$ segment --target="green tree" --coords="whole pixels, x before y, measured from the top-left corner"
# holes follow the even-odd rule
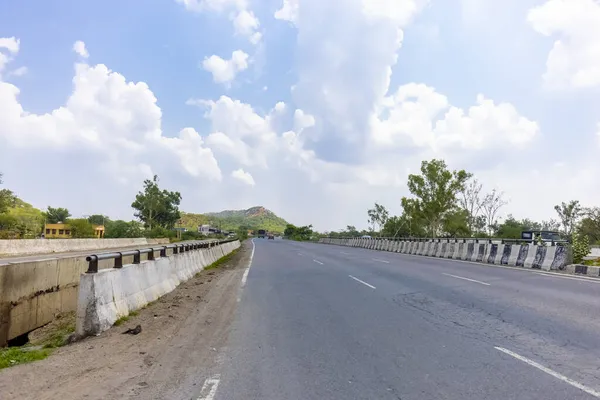
[[[580,234],[574,234],[573,237],[572,244],[573,262],[577,264],[582,263],[584,259],[584,257],[588,255],[590,251],[590,247],[589,240],[588,236]]]
[[[471,237],[471,232],[469,225],[470,217],[468,211],[463,209],[457,209],[446,214],[443,221],[442,228],[445,235],[452,237]]]
[[[578,227],[578,233],[587,237],[590,243],[595,244],[600,244],[600,207],[596,207],[585,209],[583,213],[584,217],[582,218]]]
[[[11,191],[7,189],[4,189],[0,190],[0,214],[5,213],[9,208],[14,206],[14,201],[15,203],[16,198],[12,191]],[[0,174],[0,184],[3,184],[2,176],[3,176],[1,172]]]
[[[158,185],[159,177],[155,175],[152,181],[148,179],[144,181],[144,190],[136,195],[135,201],[132,203],[132,207],[136,210],[135,215],[139,220],[143,222],[145,227],[152,231],[156,226],[171,230],[180,218],[179,206],[181,201],[181,194],[178,192],[173,192],[165,190],[161,190]]]
[[[371,224],[373,231],[377,226],[377,231],[379,231],[381,236],[381,229],[387,221],[389,217],[389,213],[385,207],[377,203],[376,202],[374,208],[367,211],[369,218],[369,223]]]
[[[56,208],[48,206],[45,214],[45,218],[47,223],[55,224],[57,223],[66,222],[71,215],[68,210],[69,209],[63,208]]]
[[[562,225],[563,231],[567,236],[571,235],[583,211],[582,207],[580,205],[579,201],[573,200],[567,203],[563,202],[559,205],[556,204],[554,208],[558,215]]]
[[[110,221],[110,220],[106,222],[105,229],[105,238],[139,238],[144,236],[143,228],[139,222],[135,221],[127,222],[122,220]]]
[[[412,205],[415,213],[426,222],[429,235],[433,237],[440,233],[444,219],[448,213],[454,211],[457,207],[457,195],[464,190],[466,182],[470,179],[472,175],[463,170],[457,171],[448,171],[445,161],[436,159],[429,161],[423,161],[421,165],[421,175],[411,174],[408,178],[408,187],[410,191],[415,197],[411,203],[403,201],[403,205],[408,204]]]
[[[292,240],[303,241],[310,240],[313,235],[312,225],[298,227],[292,224],[288,224],[284,231],[284,235],[288,238]]]
[[[92,215],[88,216],[87,220],[93,225],[108,225],[110,221],[110,218],[106,216],[94,214],[95,215]]]
[[[90,222],[86,219],[80,218],[82,219],[71,219],[66,222],[70,225],[71,235],[72,238],[95,238],[95,232],[94,228]]]

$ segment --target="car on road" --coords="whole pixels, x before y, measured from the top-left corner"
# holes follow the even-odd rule
[[[270,234],[269,233],[268,238],[270,241],[271,239],[274,240],[274,235]]]

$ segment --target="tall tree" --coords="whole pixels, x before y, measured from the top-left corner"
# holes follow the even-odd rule
[[[62,222],[66,222],[71,215],[68,209],[59,207],[60,208],[56,208],[48,206],[45,215],[47,223],[51,223],[53,224]]]
[[[507,202],[503,198],[503,193],[493,189],[490,193],[486,194],[482,200],[480,205],[482,212],[486,219],[487,230],[488,234],[492,235],[494,231],[494,226],[497,226],[498,222],[496,218],[498,212]]]
[[[389,213],[385,207],[377,203],[376,202],[374,208],[368,210],[369,221],[374,231],[376,226],[378,231],[381,236],[381,229],[387,221],[389,217]]]
[[[107,225],[110,221],[109,217],[103,215],[99,215],[95,214],[94,215],[90,215],[87,219],[91,224],[96,225]]]
[[[554,209],[555,209],[557,213],[562,224],[563,230],[564,233],[569,236],[572,234],[573,230],[581,216],[583,210],[578,200],[573,200],[567,203],[563,202],[562,201],[561,205],[555,205]]]
[[[557,231],[561,228],[561,224],[560,222],[556,220],[551,218],[552,219],[546,220],[541,222],[541,228],[542,230],[551,231]]]
[[[441,226],[444,219],[449,212],[454,211],[457,207],[457,195],[463,191],[466,183],[470,179],[472,175],[463,170],[457,171],[449,171],[444,160],[435,160],[428,161],[423,161],[421,165],[421,175],[411,174],[408,178],[408,187],[411,193],[416,197],[413,201],[411,205],[415,207],[416,213],[427,223],[429,234],[433,237],[441,232]],[[403,201],[403,206],[410,203]]]
[[[4,189],[0,190],[0,214],[5,213],[8,209],[9,208],[13,206],[16,200],[16,198],[12,191],[11,191],[7,189]],[[3,176],[1,172],[0,174],[0,184],[3,184],[2,176]]]
[[[580,222],[578,229],[579,234],[589,237],[589,242],[593,244],[600,244],[600,207],[586,208],[583,213],[583,217]]]
[[[91,223],[86,219],[80,218],[82,219],[72,219],[67,221],[70,227],[71,233],[72,238],[95,238],[95,231]]]
[[[159,177],[155,175],[152,181],[148,179],[144,181],[144,190],[136,195],[135,201],[131,205],[136,210],[135,215],[139,220],[143,222],[146,228],[151,229],[156,226],[159,226],[170,230],[180,218],[179,206],[181,201],[181,194],[178,192],[173,192],[165,190],[161,190],[158,185]]]
[[[467,213],[467,223],[470,231],[474,231],[476,228],[477,219],[481,206],[482,200],[480,196],[482,185],[477,179],[472,179],[464,188],[459,199],[460,205]]]

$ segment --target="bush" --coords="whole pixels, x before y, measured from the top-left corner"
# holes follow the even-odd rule
[[[573,235],[572,243],[573,263],[579,264],[583,262],[584,257],[588,255],[590,252],[589,236],[578,234]]]
[[[173,231],[159,226],[156,226],[150,230],[146,230],[144,233],[144,237],[149,238],[175,238],[177,233]]]
[[[67,221],[68,225],[70,226],[71,234],[72,238],[95,238],[95,231],[93,225],[86,219],[72,219]]]

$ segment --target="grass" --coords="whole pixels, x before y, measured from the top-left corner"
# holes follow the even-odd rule
[[[40,349],[27,346],[22,346],[20,347],[11,347],[3,349],[0,349],[0,369],[6,368],[21,364],[44,359],[54,350],[50,348],[44,348]]]
[[[130,320],[130,318],[135,317],[139,315],[139,311],[134,310],[134,311],[129,312],[129,314],[121,317],[115,321],[114,326],[119,326],[126,322]],[[148,306],[150,304],[149,302]]]
[[[0,369],[11,367],[17,365],[44,359],[50,355],[54,350],[65,345],[67,337],[75,331],[75,313],[68,313],[57,317],[53,322],[29,334],[30,342],[23,346],[19,346],[4,348],[0,349]]]
[[[230,253],[224,256],[213,263],[204,268],[204,270],[209,270],[217,268],[231,260],[235,254],[236,254],[239,249],[235,249],[237,250],[234,250]],[[197,276],[202,272],[199,272],[195,275]]]
[[[593,260],[584,260],[583,263],[584,265],[593,266],[600,266],[600,259],[595,259]]]

